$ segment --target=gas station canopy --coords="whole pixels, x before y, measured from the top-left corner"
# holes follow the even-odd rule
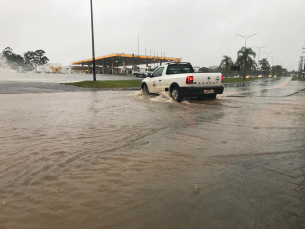
[[[151,56],[141,55],[127,54],[123,53],[119,54],[114,53],[116,54],[105,55],[105,56],[96,57],[95,60],[96,65],[106,67],[112,67],[127,66],[144,65],[148,66],[152,64],[160,64],[164,62],[178,61],[179,63],[179,58],[165,57]],[[88,60],[83,60],[70,63],[73,65],[87,65],[89,66],[93,64],[93,59],[86,59]]]

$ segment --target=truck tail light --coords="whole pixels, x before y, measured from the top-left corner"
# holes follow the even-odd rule
[[[187,76],[186,80],[186,84],[193,84],[193,76]]]
[[[221,83],[225,82],[224,81],[224,78],[222,74],[221,76]]]

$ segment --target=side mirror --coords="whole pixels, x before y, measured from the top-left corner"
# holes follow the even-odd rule
[[[152,74],[151,73],[147,73],[146,76],[148,77],[152,77]]]

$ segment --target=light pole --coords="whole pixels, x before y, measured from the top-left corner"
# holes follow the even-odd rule
[[[260,51],[261,49],[267,46],[266,44],[265,46],[261,47],[251,46],[258,49],[259,50],[258,59],[258,63],[259,65],[259,61]]]
[[[273,65],[273,61],[277,56],[272,57],[271,55],[272,61],[272,67]]]
[[[246,40],[251,37],[255,35],[256,35],[258,34],[253,34],[248,36],[244,36],[237,34],[236,35],[241,37],[245,39],[245,49],[246,47]],[[245,81],[245,75],[246,61],[246,55],[244,58],[244,62],[243,77]]]
[[[95,64],[95,57],[94,42],[94,36],[93,21],[93,13],[92,4],[92,0],[90,0],[91,8],[91,23],[92,39],[92,48],[93,64],[93,81],[96,81]]]
[[[267,62],[268,60],[268,56],[272,53],[274,52],[269,52],[271,53],[263,53],[267,55]]]
[[[277,56],[272,57],[271,55],[272,61],[272,65],[271,72],[273,75],[273,72],[275,76],[275,69],[273,63],[273,61]]]
[[[255,35],[256,35],[258,34],[253,34],[248,36],[244,36],[237,34],[236,35],[241,37],[245,39],[245,48],[246,46],[246,40],[251,37]]]

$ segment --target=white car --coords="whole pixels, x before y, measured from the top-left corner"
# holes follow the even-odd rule
[[[144,68],[142,69],[138,69],[140,70],[133,73],[133,74],[137,76],[135,77],[140,77],[145,78],[147,75],[152,73],[154,69],[150,68]]]
[[[148,75],[142,82],[141,89],[142,87],[143,94],[158,94],[164,92],[168,92],[171,97],[176,101],[180,102],[183,97],[197,96],[198,97],[206,97],[210,98],[215,99],[217,94],[222,94],[224,89],[223,84],[223,77],[221,73],[195,73],[191,63],[181,62],[179,63],[169,63],[154,70],[153,73]]]

